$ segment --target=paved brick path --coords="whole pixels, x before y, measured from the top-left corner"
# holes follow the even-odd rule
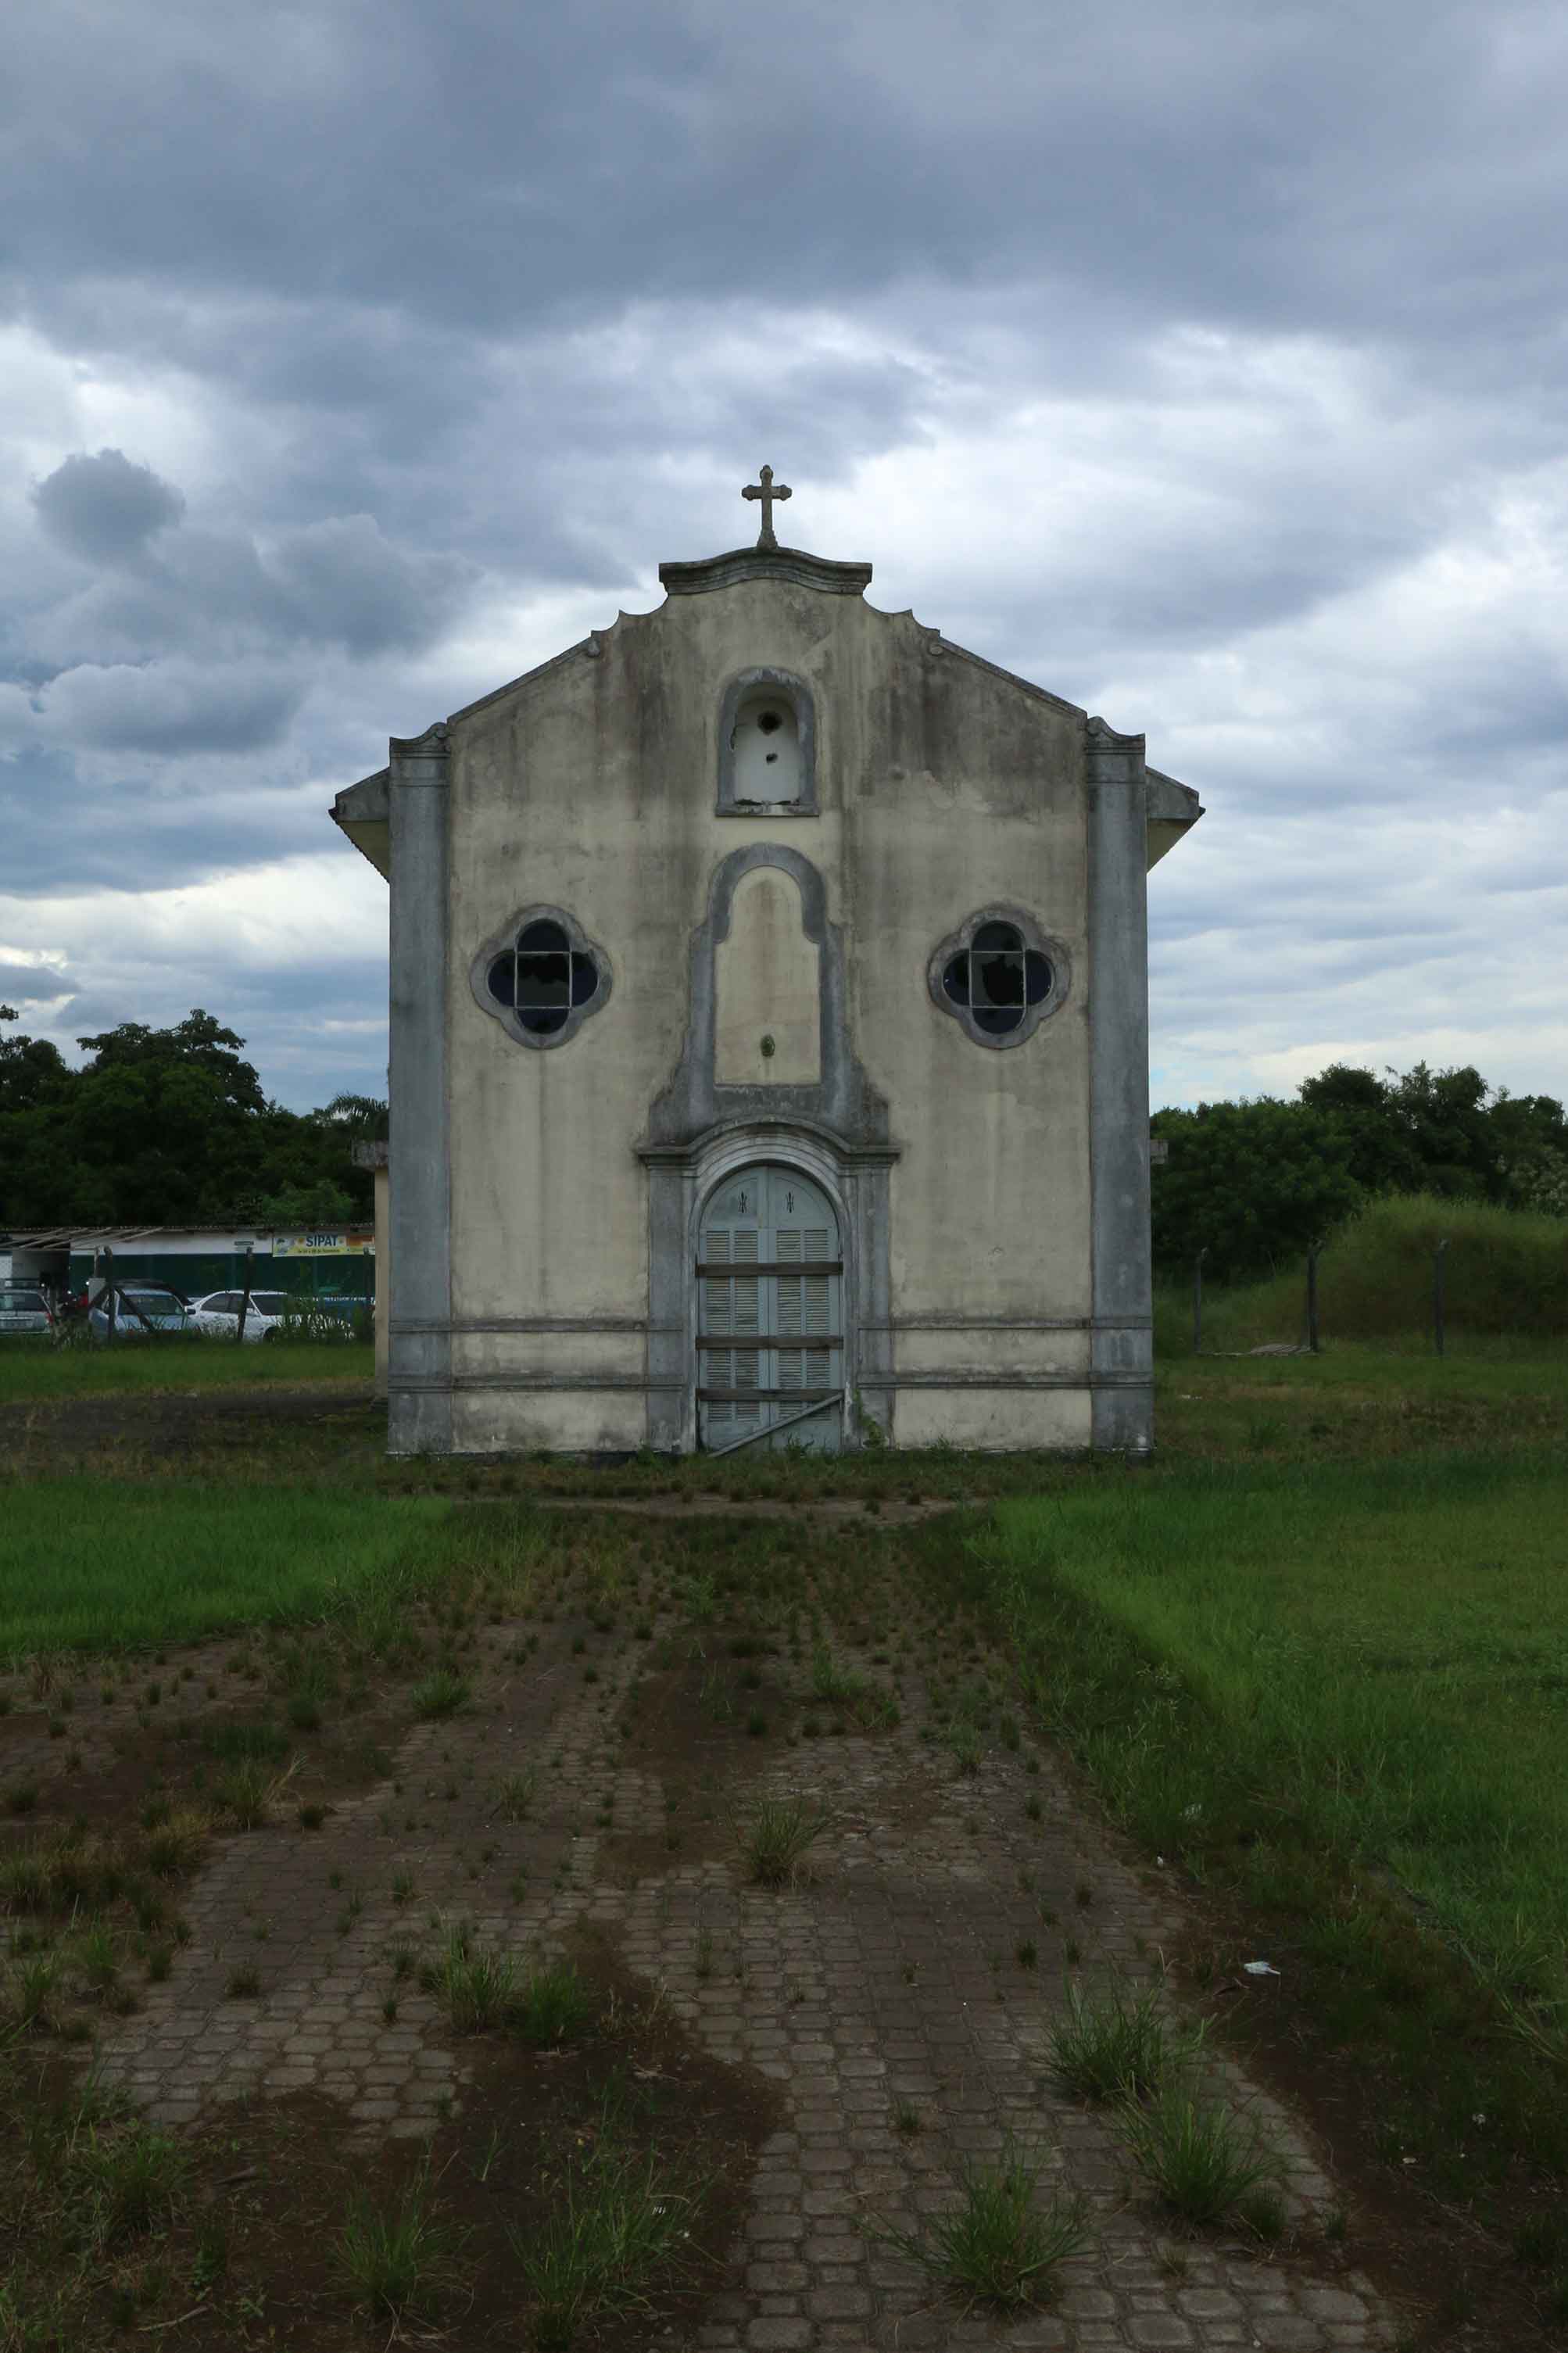
[[[810,1792],[832,1813],[808,1881],[782,1894],[748,1888],[721,1818],[656,1868],[646,1858],[664,1852],[665,1793],[657,1778],[626,1764],[614,1716],[646,1653],[628,1646],[584,1683],[580,1661],[517,1669],[509,1629],[491,1629],[471,1713],[409,1734],[386,1784],[336,1811],[318,1834],[280,1824],[225,1841],[184,1904],[193,1942],[105,2049],[105,2065],[158,2116],[176,2122],[240,2091],[311,2086],[339,2097],[364,2133],[420,2135],[465,2084],[464,2051],[410,1979],[394,1989],[389,1958],[397,1940],[429,1944],[431,1914],[468,1919],[479,1939],[548,1951],[580,1922],[596,1923],[632,1969],[658,1983],[714,2057],[754,2066],[783,2088],[788,2121],[766,2144],[747,2220],[738,2288],[713,2300],[696,2344],[756,2353],[810,2348],[1253,2348],[1285,2353],[1389,2346],[1393,2332],[1365,2281],[1277,2263],[1222,2235],[1173,2243],[1129,2190],[1110,2126],[1053,2093],[1045,2073],[1046,2026],[1072,1966],[1089,1981],[1112,1968],[1145,1979],[1175,1915],[1118,1860],[1041,1753],[997,1751],[969,1778],[922,1732],[921,1701],[910,1677],[897,1732],[779,1745],[738,1802],[765,1790]],[[1096,2236],[1053,2309],[1013,2322],[967,2316],[875,2232],[915,2228],[952,2201],[954,2163],[998,2148],[1006,2131],[1040,2147],[1091,2205]],[[1260,2096],[1253,2105],[1290,2151],[1290,2198],[1299,2213],[1327,2210],[1333,2194],[1284,2116]],[[497,1812],[498,1777],[531,1767],[538,1791],[522,1823]],[[261,1974],[260,2001],[226,1998],[231,1972],[247,1964]],[[1215,2085],[1250,2096],[1236,2069],[1217,2064]],[[919,2109],[921,2130],[895,2129],[902,2103]],[[403,1905],[392,1894],[399,1870],[415,1883]]]

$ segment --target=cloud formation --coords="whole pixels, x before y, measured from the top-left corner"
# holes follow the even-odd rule
[[[1156,1100],[1289,1086],[1327,1060],[1473,1061],[1518,1089],[1568,1093],[1563,1014],[1568,464],[1563,456],[1568,21],[1550,0],[1394,0],[1375,13],[1111,0],[1099,9],[781,0],[766,28],[712,0],[599,0],[552,16],[486,1],[346,0],[239,16],[178,0],[67,0],[26,17],[7,58],[12,119],[0,143],[0,397],[9,429],[0,445],[0,936],[59,960],[35,995],[51,1035],[209,1005],[247,1033],[269,1086],[293,1102],[381,1085],[382,934],[353,918],[332,955],[249,913],[320,871],[354,909],[380,883],[331,837],[326,803],[404,735],[658,593],[658,560],[714,552],[748,533],[737,490],[766,457],[795,485],[789,536],[877,565],[872,596],[1148,736],[1152,759],[1201,789],[1211,815],[1152,881]]]
[[[140,553],[153,534],[178,521],[184,511],[184,497],[148,466],[132,463],[120,449],[103,448],[94,456],[75,453],[34,490],[33,502],[47,532],[69,554],[88,563],[121,561]]]

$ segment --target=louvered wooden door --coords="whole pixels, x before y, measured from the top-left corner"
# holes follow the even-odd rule
[[[712,1450],[753,1439],[759,1447],[797,1445],[834,1451],[841,1443],[843,1374],[842,1266],[839,1231],[834,1209],[819,1189],[786,1168],[766,1165],[739,1173],[723,1187],[710,1206],[700,1240],[698,1395],[700,1443]]]

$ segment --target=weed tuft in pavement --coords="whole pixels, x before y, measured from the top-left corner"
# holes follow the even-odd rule
[[[1089,2234],[1082,2204],[1058,2192],[1043,2200],[1039,2194],[1041,2162],[1009,2139],[996,2160],[966,2163],[958,2178],[963,2200],[954,2212],[932,2220],[922,2235],[884,2232],[886,2241],[965,2296],[967,2301],[1009,2307],[1047,2303],[1054,2290],[1056,2271],[1088,2244]]]
[[[510,1954],[477,1950],[467,1927],[460,1925],[448,1928],[439,1957],[420,1968],[420,1985],[445,2005],[454,2033],[466,2034],[484,2032],[502,2023],[508,2012],[515,1987],[516,1965]]]
[[[496,1810],[507,1820],[517,1823],[526,1820],[532,1805],[537,1783],[537,1773],[531,1768],[511,1772],[503,1777],[497,1792]]]
[[[1166,2084],[1146,2104],[1124,2097],[1119,2113],[1132,2162],[1164,2204],[1192,2225],[1214,2224],[1234,2214],[1247,2220],[1246,2208],[1260,2190],[1279,2190],[1285,2170],[1281,2156],[1253,2120],[1243,2120],[1221,2103],[1200,2100],[1178,2084]]]
[[[1059,2088],[1075,2096],[1097,2104],[1120,2098],[1142,2099],[1162,2088],[1178,2068],[1193,2061],[1202,2045],[1205,2028],[1177,2029],[1162,2010],[1158,1987],[1135,1995],[1120,1986],[1093,1998],[1087,1998],[1076,1979],[1068,1986],[1064,2010],[1052,2022],[1049,2031],[1051,2072]]]
[[[738,1827],[738,1836],[752,1883],[772,1889],[783,1886],[795,1875],[810,1849],[828,1828],[829,1815],[798,1799],[763,1799],[756,1807],[749,1820]]]

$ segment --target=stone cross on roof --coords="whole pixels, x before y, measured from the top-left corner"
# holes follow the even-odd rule
[[[772,466],[763,465],[758,484],[744,487],[741,495],[749,501],[761,501],[763,509],[762,524],[757,545],[762,548],[776,548],[778,543],[773,525],[772,510],[773,502],[786,501],[792,496],[791,487],[782,484],[774,485]]]

